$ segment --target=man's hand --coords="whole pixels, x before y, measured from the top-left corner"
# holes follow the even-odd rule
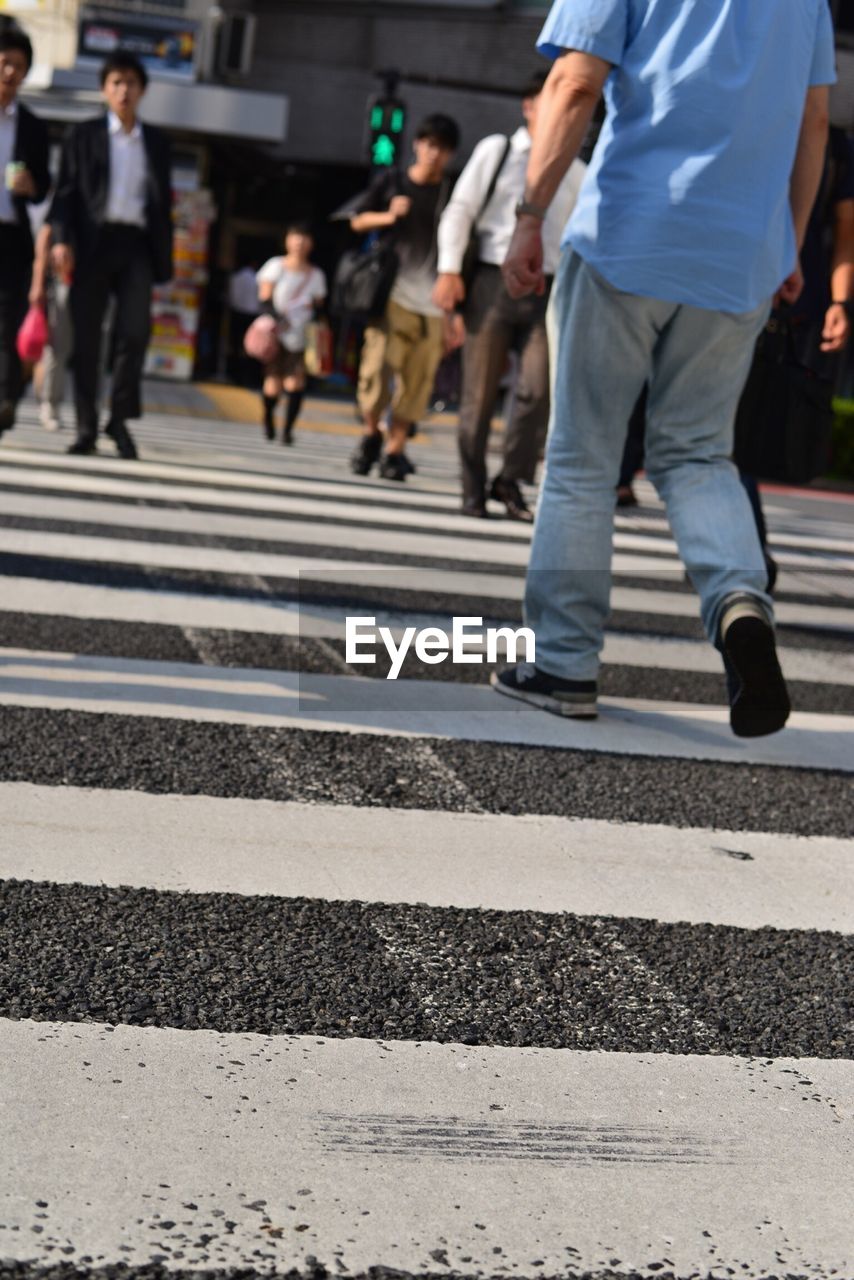
[[[444,319],[443,332],[443,345],[444,355],[447,355],[463,346],[466,338],[465,324],[461,316],[457,314],[447,314]]]
[[[529,215],[519,215],[502,271],[505,285],[511,297],[517,299],[532,293],[542,295],[546,289],[543,266],[542,223],[540,219]]]
[[[73,274],[75,266],[74,252],[69,244],[55,244],[51,250],[51,262],[54,273],[64,282],[69,281]]]
[[[434,304],[447,313],[451,313],[465,300],[465,288],[461,274],[456,273],[439,273],[432,295]]]
[[[794,271],[785,279],[773,300],[773,306],[776,307],[781,302],[792,305],[800,296],[804,287],[804,277],[799,263]]]
[[[10,191],[13,196],[31,199],[35,196],[36,192],[35,181],[32,174],[26,169],[22,169],[16,173],[10,187]]]
[[[392,215],[393,220],[396,221],[406,217],[410,213],[412,201],[409,197],[402,195],[397,195],[392,198],[390,203],[388,212]]]
[[[845,307],[839,303],[832,303],[826,312],[822,334],[821,351],[830,353],[840,351],[846,346],[850,331],[850,322]]]

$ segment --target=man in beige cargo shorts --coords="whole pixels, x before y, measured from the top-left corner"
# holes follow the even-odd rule
[[[438,222],[451,190],[445,173],[460,140],[456,123],[447,116],[435,113],[420,123],[414,142],[415,160],[405,173],[384,172],[372,183],[351,219],[351,228],[359,234],[380,230],[392,235],[400,264],[382,321],[366,328],[359,375],[358,400],[366,431],[351,458],[353,472],[366,475],[379,460],[382,478],[403,482],[414,468],[404,452],[410,429],[426,413],[441,355],[462,338],[462,328],[457,318],[446,319],[431,298],[436,278]],[[383,453],[382,419],[390,408],[390,420]]]

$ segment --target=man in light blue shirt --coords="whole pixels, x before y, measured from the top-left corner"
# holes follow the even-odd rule
[[[698,592],[706,633],[722,652],[729,679],[732,729],[742,737],[780,730],[789,715],[789,699],[777,659],[764,559],[749,506],[730,458],[735,410],[774,293],[794,301],[803,285],[797,258],[820,179],[827,136],[827,87],[834,79],[833,35],[827,0],[556,0],[537,46],[556,61],[541,98],[544,121],[531,153],[526,189],[504,270],[508,289],[516,296],[543,289],[541,222],[555,189],[577,152],[603,89],[608,113],[576,210],[570,220],[555,288],[555,393],[545,475],[526,588],[526,618],[537,634],[537,666],[512,666],[493,681],[500,691],[566,716],[596,715],[596,681],[609,600],[615,488],[630,410],[647,382],[647,472],[664,501],[680,552]]]

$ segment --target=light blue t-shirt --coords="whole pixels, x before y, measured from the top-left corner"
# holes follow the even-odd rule
[[[563,238],[590,264],[621,291],[728,312],[746,312],[770,297],[795,266],[796,248],[788,191],[808,86],[831,84],[835,79],[833,33],[827,0],[556,0],[539,38],[538,50],[554,58],[567,49],[591,53],[615,65],[604,88],[608,113],[582,191]]]

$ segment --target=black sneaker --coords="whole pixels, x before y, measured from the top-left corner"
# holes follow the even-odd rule
[[[491,685],[500,693],[522,700],[547,711],[566,717],[591,720],[597,718],[597,681],[577,681],[551,675],[528,663],[519,663],[491,676]]]
[[[722,614],[720,627],[721,645],[728,682],[731,729],[738,737],[757,737],[779,732],[787,722],[791,708],[786,684],[777,658],[774,630],[759,601],[749,595],[741,595],[727,602]]]
[[[533,523],[534,515],[525,501],[518,483],[514,480],[499,476],[493,481],[490,492],[490,496],[493,500],[502,503],[505,507],[508,518],[527,523]]]
[[[380,465],[380,476],[384,479],[399,482],[404,482],[413,469],[411,464],[404,453],[386,455],[383,458]]]
[[[368,475],[372,468],[379,460],[382,449],[383,437],[378,433],[373,433],[369,435],[363,435],[350,458],[350,468],[353,473],[359,475]]]

